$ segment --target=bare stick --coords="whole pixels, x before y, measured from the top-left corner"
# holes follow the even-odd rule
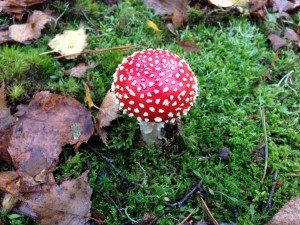
[[[200,191],[196,192],[199,194],[200,198],[205,210],[212,221],[214,225],[219,225],[219,224],[214,217],[210,211],[206,203],[202,197],[202,196]]]
[[[268,139],[266,127],[265,110],[264,106],[262,106],[261,109],[261,114],[262,118],[263,126],[265,141],[265,159],[264,172],[260,182],[263,183],[266,175],[268,163]]]
[[[300,177],[300,174],[286,174],[287,177]]]
[[[172,208],[178,208],[182,206],[195,192],[200,190],[202,184],[202,180],[200,181],[199,181],[193,189],[189,192],[179,201],[172,204],[168,203],[165,202],[164,204],[169,207]]]
[[[274,182],[270,190],[270,193],[266,204],[264,208],[263,213],[268,209],[271,208],[272,204],[272,200],[275,190],[277,180],[278,176],[278,171],[276,168],[273,178],[273,182]]]
[[[104,49],[99,49],[86,51],[78,53],[71,54],[58,56],[53,57],[54,59],[58,59],[66,57],[70,57],[77,56],[85,54],[95,53],[111,51],[116,50],[128,50],[140,47],[138,46],[118,46],[120,47],[116,47]]]
[[[143,188],[143,185],[140,184],[135,182],[131,181],[128,177],[121,173],[121,171],[113,164],[114,160],[108,158],[100,153],[94,148],[91,146],[88,147],[93,151],[93,152],[97,154],[97,156],[103,160],[116,172],[117,172],[118,175],[124,180],[133,185]]]
[[[193,209],[187,217],[178,224],[178,225],[182,225],[190,218],[193,213],[194,213],[195,209]]]
[[[170,212],[172,210],[164,210],[164,211],[153,219],[148,225],[152,225],[156,223],[159,219]]]

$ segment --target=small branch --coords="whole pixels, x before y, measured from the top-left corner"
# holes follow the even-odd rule
[[[118,174],[122,179],[135,186],[137,186],[143,188],[143,185],[140,184],[135,182],[131,181],[128,177],[121,173],[121,171],[113,164],[114,160],[108,158],[100,153],[94,148],[91,146],[88,147],[93,151],[93,152],[97,154],[97,156],[103,160]]]
[[[178,225],[182,225],[191,217],[195,210],[194,208],[187,217],[178,224]]]
[[[77,56],[85,54],[96,53],[111,51],[116,50],[128,50],[140,47],[138,46],[119,46],[121,47],[116,47],[104,49],[99,49],[86,51],[78,53],[71,54],[58,56],[53,57],[53,59],[58,59],[66,57],[70,57]]]
[[[275,190],[277,180],[278,176],[278,171],[276,168],[273,178],[273,182],[274,182],[270,190],[269,196],[266,204],[264,208],[263,213],[268,209],[272,207],[272,200]]]
[[[268,164],[268,139],[266,127],[266,126],[265,109],[263,105],[261,108],[261,114],[262,118],[263,126],[265,141],[265,162],[263,175],[260,182],[263,183],[266,175]]]
[[[153,219],[148,225],[152,225],[156,223],[159,219],[170,212],[172,210],[164,210],[164,211]]]
[[[91,21],[87,16],[83,9],[80,9],[81,12],[84,17],[93,28],[94,26],[94,30],[95,29],[97,34],[99,34],[99,30]]]
[[[124,214],[121,209],[122,208],[119,208],[115,201],[108,195],[106,197],[110,200],[117,209],[121,216],[125,215]]]
[[[219,224],[210,211],[206,203],[202,197],[201,193],[200,191],[196,192],[198,193],[201,201],[203,205],[205,210],[212,221],[213,224],[215,225],[219,225]]]
[[[202,180],[200,181],[199,181],[193,189],[189,192],[179,201],[172,204],[164,202],[166,203],[164,203],[167,207],[174,208],[178,208],[182,206],[191,196],[192,195],[197,191],[200,190],[202,184]]]
[[[287,177],[300,177],[300,174],[286,174]]]

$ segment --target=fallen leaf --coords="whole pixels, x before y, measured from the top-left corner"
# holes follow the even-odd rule
[[[75,150],[77,150],[80,144],[88,141],[90,137],[94,132],[94,128],[90,112],[75,99],[59,95],[52,94],[46,91],[42,91],[34,95],[24,115],[21,116],[14,128],[14,132],[10,141],[8,149],[18,174],[23,176],[27,175],[33,178],[42,173],[44,169],[46,173],[57,164],[59,155],[61,151],[61,147],[67,144],[75,145]]]
[[[177,38],[178,38],[178,34],[176,30],[176,29],[172,23],[167,23],[166,27],[167,27],[170,32]]]
[[[64,225],[85,225],[89,219],[90,215],[92,189],[90,187],[88,183],[88,176],[87,178],[88,170],[81,175],[81,176],[76,179],[64,182],[60,185],[54,185],[46,192],[41,194],[36,199],[27,201],[29,205],[38,217],[37,222],[43,225],[51,225],[55,224]]]
[[[3,172],[0,172],[0,190],[2,190],[4,192],[9,193],[13,195],[17,195],[19,192],[19,188],[17,184],[18,178],[19,180],[19,176],[16,172],[12,171],[7,171]]]
[[[298,34],[293,30],[287,27],[286,28],[284,34],[286,38],[287,38],[292,41],[300,41],[300,35]]]
[[[293,198],[284,205],[275,215],[269,222],[264,225],[299,225],[300,217],[300,197],[296,197],[294,198]]]
[[[105,145],[106,146],[108,147],[107,136],[107,131],[103,129],[99,128],[98,129],[98,134],[101,140]]]
[[[4,197],[2,201],[2,204],[3,208],[7,210],[8,211],[10,211],[14,206],[15,208],[16,203],[18,202],[18,198],[17,197],[12,195],[8,193],[5,193]]]
[[[27,23],[18,25],[13,25],[9,27],[9,36],[15,41],[22,43],[27,43],[31,41],[40,37],[42,36],[41,31],[45,26],[48,23],[52,20],[52,17],[41,11],[34,11],[32,15],[28,18]]]
[[[11,0],[7,0],[5,1],[1,1],[0,4],[0,12],[6,13],[12,15],[14,15],[17,19],[21,20],[27,9],[27,8],[35,5],[40,4],[44,2],[44,0],[14,0],[16,1]]]
[[[178,43],[181,48],[186,52],[196,52],[201,50],[196,44],[194,41],[190,40],[184,40],[186,41],[182,41]]]
[[[11,158],[7,150],[8,148],[9,141],[11,137],[13,130],[13,126],[15,123],[16,119],[10,113],[10,111],[8,107],[7,107],[5,91],[5,84],[3,81],[2,84],[0,88],[0,160],[1,158],[4,160],[9,164],[11,164]]]
[[[151,20],[146,20],[147,25],[149,26],[158,33],[162,32],[161,31],[154,22],[150,21]]]
[[[270,40],[273,50],[276,51],[283,46],[287,45],[286,44],[286,41],[279,36],[274,34],[270,34],[268,37],[269,41]]]
[[[233,1],[229,0],[209,0],[210,3],[216,6],[221,7],[227,8],[228,7],[233,7],[234,5]]]
[[[183,11],[180,11],[175,8],[174,7],[172,18],[172,24],[177,28],[184,28],[184,25],[186,21],[186,14],[185,16],[186,9],[183,9]]]
[[[70,74],[70,75],[75,77],[80,78],[84,75],[87,70],[87,67],[85,63],[81,63],[71,69],[65,71],[65,74]]]
[[[144,3],[146,6],[146,7],[150,8],[156,13],[162,16],[167,15],[172,15],[175,9],[185,14],[187,12],[183,11],[182,6],[183,4],[187,4],[187,1],[185,0],[145,0]]]
[[[81,52],[87,45],[86,38],[87,40],[85,29],[82,25],[78,30],[65,30],[62,35],[56,35],[54,39],[50,40],[48,44],[51,49],[53,49],[53,52],[57,52],[61,54],[62,55],[76,54]],[[73,59],[77,57],[78,56],[69,56],[64,58],[68,59]]]
[[[5,43],[11,41],[12,41],[12,39],[9,35],[9,31],[7,30],[4,30],[0,31],[0,44]]]
[[[263,19],[265,16],[267,12],[267,8],[266,5],[268,2],[268,0],[249,0],[248,3],[248,10],[250,14],[255,16],[261,19]]]
[[[96,119],[99,125],[99,128],[102,128],[110,125],[110,122],[117,118],[117,113],[119,109],[117,103],[116,97],[114,92],[110,91],[108,91],[100,107],[100,109],[97,114]]]
[[[273,12],[279,12],[281,15],[281,13],[293,10],[300,6],[300,2],[294,1],[296,2],[293,2],[285,0],[272,0],[273,6]]]
[[[84,81],[83,84],[85,91],[85,95],[84,102],[87,103],[89,108],[94,107],[98,109],[99,109],[94,103],[91,97],[90,90],[88,86]]]

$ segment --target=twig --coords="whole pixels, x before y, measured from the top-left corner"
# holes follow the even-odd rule
[[[108,195],[106,197],[110,200],[117,209],[121,216],[124,215],[123,210],[122,212],[121,208],[119,208],[115,201]]]
[[[219,225],[219,224],[214,217],[210,211],[207,205],[202,197],[201,193],[200,191],[196,192],[198,193],[201,201],[203,205],[205,210],[212,221],[213,224],[215,225]]]
[[[193,209],[191,213],[190,211],[190,213],[185,219],[181,221],[178,225],[182,225],[190,218],[193,213],[194,213],[195,209]]]
[[[150,222],[148,225],[152,225],[156,223],[159,219],[170,212],[172,210],[164,210],[162,213],[157,216],[151,221]]]
[[[97,156],[103,160],[116,172],[117,172],[118,175],[124,180],[133,185],[143,188],[143,185],[140,184],[135,182],[131,181],[128,177],[121,173],[121,171],[113,164],[114,160],[108,158],[100,153],[94,148],[91,146],[88,147],[93,151],[93,152],[97,154]]]
[[[120,209],[123,208],[119,198],[118,192],[116,187],[116,183],[114,182],[113,188],[114,186],[114,192],[118,205],[120,208]]]
[[[83,9],[80,9],[81,12],[84,17],[93,28],[94,26],[94,30],[95,29],[97,34],[99,34],[99,28],[98,30],[97,26],[94,25],[87,16]]]
[[[278,176],[278,169],[276,169],[273,177],[273,182],[274,182],[270,190],[269,196],[266,204],[264,208],[263,213],[268,209],[271,208],[272,204],[272,200],[275,190],[277,180]]]
[[[286,174],[287,177],[300,177],[300,174]]]
[[[199,181],[193,189],[189,192],[179,201],[172,204],[164,202],[166,203],[164,203],[167,207],[174,208],[178,208],[182,206],[190,197],[192,195],[197,191],[200,190],[202,184],[202,180],[200,181]]]
[[[120,47],[116,47],[104,49],[99,49],[86,51],[78,53],[71,54],[58,56],[53,57],[54,59],[58,59],[66,57],[70,57],[77,56],[85,54],[96,53],[109,51],[118,50],[128,50],[140,47],[138,46],[118,46]],[[52,50],[51,52],[53,52]]]
[[[262,118],[263,126],[265,141],[265,162],[263,175],[260,182],[263,183],[266,175],[268,163],[268,139],[266,127],[266,126],[265,109],[263,105],[261,108],[261,114]]]

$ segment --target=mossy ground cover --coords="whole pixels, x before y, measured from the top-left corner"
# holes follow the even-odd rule
[[[270,30],[272,26],[261,21],[251,21],[249,17],[234,16],[209,24],[199,17],[182,30],[178,30],[180,40],[192,39],[202,50],[198,52],[186,53],[180,48],[160,17],[144,7],[140,1],[127,1],[111,6],[86,0],[79,0],[72,3],[55,2],[44,7],[61,13],[68,7],[57,27],[51,26],[44,30],[44,37],[27,46],[14,44],[1,46],[0,57],[0,78],[7,81],[7,92],[10,103],[14,105],[21,102],[27,103],[36,90],[47,90],[75,97],[83,103],[84,93],[82,83],[87,77],[79,79],[64,75],[63,71],[83,61],[96,65],[90,74],[92,82],[102,99],[110,88],[114,71],[123,58],[133,53],[129,51],[118,51],[82,56],[74,60],[54,60],[50,55],[39,56],[39,53],[47,51],[47,42],[57,34],[66,29],[77,29],[81,21],[88,32],[88,49],[108,48],[125,45],[139,45],[139,49],[160,48],[169,50],[184,58],[189,64],[197,77],[199,86],[199,96],[196,103],[188,115],[183,118],[179,131],[174,133],[175,138],[160,146],[146,146],[139,140],[139,129],[136,120],[120,113],[119,117],[108,129],[108,148],[96,138],[90,141],[104,155],[115,160],[116,165],[130,180],[143,184],[144,188],[134,187],[124,181],[91,151],[87,146],[83,145],[77,155],[67,146],[60,157],[60,162],[56,171],[56,177],[61,180],[77,177],[86,169],[90,169],[89,182],[93,190],[92,203],[92,212],[105,218],[106,223],[113,225],[141,219],[146,212],[152,215],[159,215],[166,208],[164,201],[174,202],[182,198],[199,180],[203,180],[203,196],[212,213],[218,221],[234,221],[234,211],[238,214],[238,224],[262,224],[270,219],[279,208],[293,196],[299,196],[299,178],[288,177],[287,174],[299,169],[300,146],[299,125],[300,105],[298,93],[300,89],[299,64],[298,52],[291,47],[283,48],[273,64],[275,54],[267,40],[266,27]],[[175,224],[194,209],[193,217],[194,221],[200,220],[204,210],[199,197],[194,195],[182,207],[173,210],[158,220],[157,224]],[[273,183],[273,174],[276,169],[280,170],[278,180],[284,184],[276,190],[273,198],[274,206],[266,212],[262,213],[269,194],[269,189]],[[269,153],[267,176],[264,182],[260,182],[263,174],[265,141],[261,111],[264,106],[268,141]],[[293,90],[283,82],[278,85],[283,76],[292,71]],[[225,162],[220,159],[219,151],[223,146],[230,149],[229,160]],[[10,219],[3,213],[2,220],[11,223],[19,221],[24,224],[33,223],[24,218]],[[163,31],[158,34],[146,24],[145,19],[151,20]],[[20,84],[24,89],[19,97],[14,96],[12,90]],[[98,34],[81,12],[81,10],[99,30]],[[116,194],[120,200],[120,207],[111,200],[117,201]],[[209,155],[208,160],[198,160]],[[1,17],[2,22],[10,19]],[[299,15],[294,15],[296,20]]]

